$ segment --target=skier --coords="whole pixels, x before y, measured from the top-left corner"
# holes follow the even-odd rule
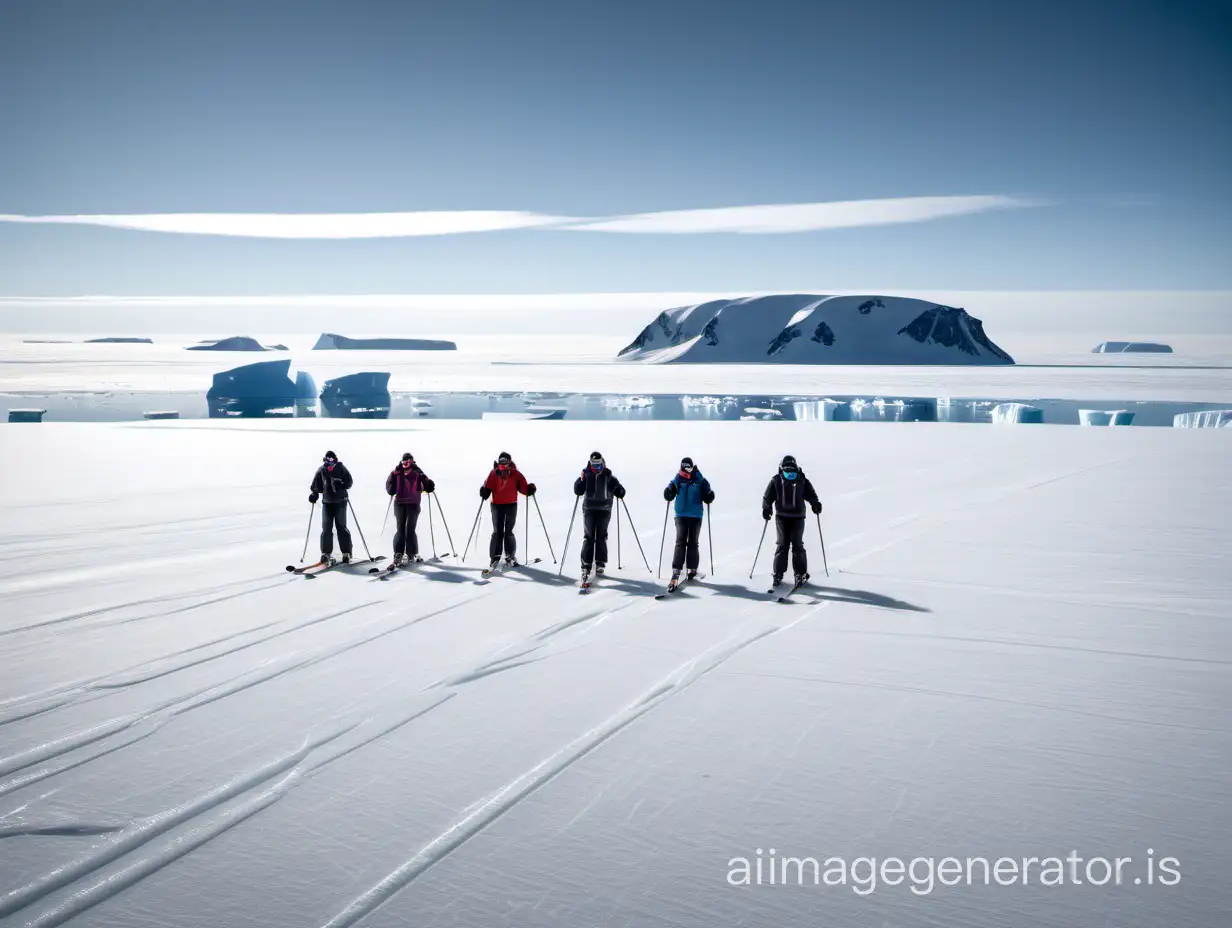
[[[352,476],[333,451],[326,451],[322,465],[318,468],[311,483],[309,501],[314,505],[322,496],[322,530],[320,538],[321,562],[333,563],[333,534],[336,529],[343,564],[352,561],[352,537],[347,527],[348,491],[353,485]]]
[[[692,582],[696,577],[700,558],[699,541],[703,518],[703,505],[714,501],[715,495],[709,482],[696,467],[691,457],[683,457],[678,472],[664,490],[665,501],[674,501],[676,536],[670,585],[673,589],[679,581],[681,569],[687,565],[686,579]]]
[[[517,468],[508,452],[501,452],[493,463],[493,468],[479,491],[481,498],[485,500],[491,498],[491,512],[493,528],[489,549],[490,562],[489,571],[499,566],[503,549],[505,565],[516,566],[516,539],[514,530],[517,512],[517,495],[519,491],[527,497],[533,496],[537,489],[534,483],[528,483],[525,477]]]
[[[424,560],[419,554],[416,528],[421,506],[421,494],[434,492],[435,482],[419,469],[411,453],[407,451],[387,478],[385,485],[387,494],[393,498],[395,523],[395,532],[393,542],[393,566],[398,567],[405,563],[419,563]]]
[[[586,585],[593,565],[596,574],[600,575],[604,573],[608,554],[607,539],[613,499],[620,500],[625,496],[625,489],[612,472],[608,469],[600,452],[594,451],[590,456],[587,465],[574,484],[574,494],[583,498],[583,541],[581,549],[582,581]]]
[[[771,479],[763,496],[762,515],[767,522],[774,512],[776,527],[776,545],[773,566],[773,583],[775,587],[781,582],[787,566],[788,552],[790,547],[795,586],[799,586],[808,580],[807,559],[803,541],[806,522],[806,502],[814,514],[821,512],[822,506],[813,486],[800,468],[793,455],[785,455],[776,473]]]

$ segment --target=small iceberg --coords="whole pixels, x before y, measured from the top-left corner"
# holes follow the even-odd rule
[[[1081,426],[1124,426],[1133,424],[1134,413],[1124,410],[1101,410],[1079,409],[1079,418]]]
[[[312,350],[456,350],[456,343],[451,341],[407,338],[351,338],[331,333],[322,333]]]
[[[103,337],[101,338],[87,339],[82,343],[89,344],[153,344],[153,339],[142,337]]]
[[[483,411],[481,418],[485,421],[519,421],[542,420],[554,420],[563,419],[566,411],[562,409],[544,409],[536,412],[529,409],[524,412]]]
[[[1092,349],[1092,353],[1173,353],[1173,348],[1168,345],[1160,343],[1115,341],[1106,341]]]
[[[286,350],[285,346],[278,345],[267,348],[261,345],[256,339],[245,336],[233,336],[217,340],[202,342],[191,346],[187,346],[186,350],[201,351],[249,351]]]
[[[994,406],[991,411],[991,424],[1039,424],[1044,422],[1043,412],[1041,408],[1021,403],[1002,403]]]
[[[1220,409],[1183,413],[1175,415],[1173,419],[1173,426],[1177,428],[1218,428],[1232,426],[1232,409]]]

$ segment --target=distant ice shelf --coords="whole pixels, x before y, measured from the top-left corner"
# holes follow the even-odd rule
[[[1092,353],[1173,353],[1172,347],[1161,343],[1114,341],[1106,341],[1092,349]]]
[[[1232,426],[1232,409],[1222,409],[1183,413],[1175,415],[1173,421],[1174,427],[1183,428],[1216,428]]]
[[[456,350],[457,346],[453,341],[410,338],[352,338],[331,333],[323,333],[314,345],[312,350],[414,350],[421,351],[444,350]]]

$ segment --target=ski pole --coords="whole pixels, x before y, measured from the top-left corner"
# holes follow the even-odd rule
[[[616,508],[616,523],[617,545],[617,565],[618,569],[623,569],[623,566],[621,562],[621,542],[620,519],[620,509],[618,505]]]
[[[301,556],[300,562],[303,563],[305,559],[315,511],[315,503],[310,503],[310,515],[306,532],[303,552]]]
[[[665,540],[666,527],[671,503],[669,501],[665,503],[665,513],[661,538],[660,555],[658,563],[658,569],[656,572],[656,577],[661,577],[661,572]]]
[[[437,559],[437,550],[435,544],[433,517],[433,499],[431,494],[429,494],[429,521],[431,545],[434,559]]]
[[[715,573],[713,551],[713,540],[710,513],[710,504],[706,503],[706,521],[708,534],[711,572],[712,576]]]
[[[441,505],[437,499],[436,502],[438,514],[441,515],[443,525],[445,529],[453,557],[457,558],[456,549],[454,546],[448,524]],[[431,497],[435,498],[435,493],[433,493]]]
[[[572,529],[576,515],[577,510],[581,497],[576,495],[575,500],[575,504],[568,528],[564,545],[562,552],[560,569],[558,571],[558,577],[563,573],[564,562],[566,557]]]
[[[825,552],[824,539],[820,522],[820,511],[814,515],[816,515],[819,537],[823,559],[823,567],[825,568],[826,576],[829,577],[828,565]]]
[[[387,526],[388,520],[394,499],[394,495],[390,495],[389,503],[387,509],[383,522],[381,532],[381,536],[383,537],[385,530]]]
[[[749,578],[752,579],[756,566],[769,523],[768,518],[764,522],[763,528],[754,561],[749,574]]]
[[[528,502],[523,505],[524,513],[523,512],[524,521],[524,550],[523,555],[524,561],[528,564],[530,563],[529,550],[529,525],[530,519],[529,504]]]
[[[556,560],[546,528],[546,524],[542,516],[541,510],[537,501],[537,498],[533,497],[535,503],[535,507],[541,521],[541,525],[554,562],[555,564]]]
[[[481,498],[472,527],[470,534],[469,534],[462,558],[462,561],[465,561],[469,549],[469,545],[477,527],[484,500]]]
[[[361,542],[363,543],[368,560],[372,560],[372,557],[365,540],[363,533],[353,506],[353,505],[348,497],[347,503],[350,509],[358,531],[361,537]]]
[[[649,565],[637,534],[636,529],[626,504],[621,497],[620,503],[624,506],[626,517],[630,523],[631,529],[648,572],[650,572]]]

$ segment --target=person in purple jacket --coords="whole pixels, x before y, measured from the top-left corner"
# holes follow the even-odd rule
[[[435,486],[434,481],[419,469],[411,453],[406,452],[399,463],[386,479],[386,491],[393,498],[395,519],[394,552],[393,565],[398,566],[408,562],[422,562],[423,558],[419,554],[416,527],[420,512],[422,493],[433,493]]]

